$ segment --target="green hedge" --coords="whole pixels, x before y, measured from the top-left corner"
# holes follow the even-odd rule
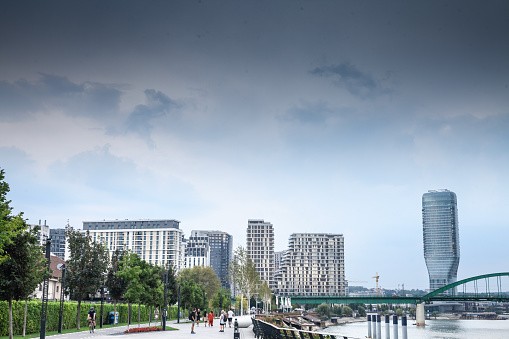
[[[32,300],[28,302],[27,313],[27,317],[26,334],[36,333],[40,332],[41,305],[41,300]],[[68,329],[77,328],[77,302],[65,301],[63,311],[63,329]],[[14,334],[22,334],[24,314],[25,301],[13,301],[13,328]],[[46,327],[46,331],[54,331],[58,330],[58,326],[60,302],[48,302]],[[4,336],[8,335],[9,318],[8,317],[8,301],[0,301],[0,336]],[[87,317],[90,307],[93,305],[97,313],[96,318],[99,327],[100,308],[100,304],[93,304],[86,302],[82,302],[80,312],[80,327],[87,326]],[[119,314],[119,323],[127,323],[128,317],[128,304],[117,304],[116,310]],[[109,324],[108,313],[114,311],[114,304],[103,304],[103,316],[104,324]],[[150,310],[145,305],[141,305],[141,322],[148,322]],[[138,305],[133,303],[132,307],[131,324],[137,324],[138,320]],[[171,318],[176,318],[177,310],[176,306],[172,306],[170,312]],[[154,316],[151,320],[154,321]]]

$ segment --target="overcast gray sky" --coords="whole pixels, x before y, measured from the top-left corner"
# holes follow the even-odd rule
[[[346,278],[374,288],[374,274],[379,273],[381,287],[428,288],[428,280],[422,246],[421,196],[430,189],[448,188],[458,195],[461,256],[458,278],[509,270],[506,246],[509,238],[507,195],[509,186],[509,1],[203,1],[7,1],[0,3],[0,164],[11,187],[10,199],[16,211],[23,211],[32,224],[44,219],[52,227],[63,227],[69,218],[71,225],[80,229],[84,220],[160,218],[178,219],[187,236],[194,229],[221,229],[233,235],[236,245],[245,245],[247,219],[260,218],[274,223],[277,250],[286,249],[289,235],[295,232],[343,233],[345,240]]]

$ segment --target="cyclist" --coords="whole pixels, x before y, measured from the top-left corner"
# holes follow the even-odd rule
[[[91,328],[91,332],[94,332],[94,329],[96,325],[95,318],[96,320],[96,313],[93,306],[92,308],[91,306],[89,313],[88,311],[88,315],[87,320],[89,321]]]

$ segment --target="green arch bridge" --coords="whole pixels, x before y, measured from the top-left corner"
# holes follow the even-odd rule
[[[301,296],[295,295],[291,296],[291,303],[306,304],[319,304],[323,303],[332,304],[348,304],[352,303],[373,304],[390,304],[419,303],[430,303],[434,301],[480,301],[509,302],[509,291],[502,292],[502,277],[509,276],[509,271],[502,273],[494,273],[476,276],[458,281],[447,285],[422,296],[405,297],[393,296],[394,297],[380,296],[352,297],[346,296]],[[489,278],[496,278],[496,290],[491,291]],[[473,281],[474,288],[474,292],[466,292],[466,284]],[[478,282],[485,280],[485,285],[483,291],[479,286]],[[463,286],[463,291],[457,291],[457,286]]]

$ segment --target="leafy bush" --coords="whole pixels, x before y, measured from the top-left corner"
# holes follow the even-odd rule
[[[41,300],[30,300],[27,304],[27,317],[26,334],[36,333],[40,331],[41,317]],[[77,328],[77,310],[78,302],[66,301],[63,306],[63,329]],[[48,302],[46,327],[46,331],[54,331],[58,330],[60,302]],[[25,304],[25,301],[13,301],[13,328],[14,334],[22,334]],[[0,336],[4,336],[8,335],[9,318],[8,317],[8,301],[0,301]],[[93,305],[97,313],[96,316],[98,326],[100,321],[100,304],[95,304],[82,302],[80,312],[80,321],[81,327],[85,325],[89,309]],[[117,304],[116,310],[119,314],[119,323],[127,323],[128,319],[128,304]],[[109,324],[108,313],[114,311],[114,304],[103,304],[103,324]],[[150,308],[142,304],[140,312],[142,322],[147,322],[149,319]],[[131,324],[138,323],[138,305],[134,304],[130,306],[132,311],[131,318]],[[174,318],[176,317],[176,307],[172,306],[168,313]]]

